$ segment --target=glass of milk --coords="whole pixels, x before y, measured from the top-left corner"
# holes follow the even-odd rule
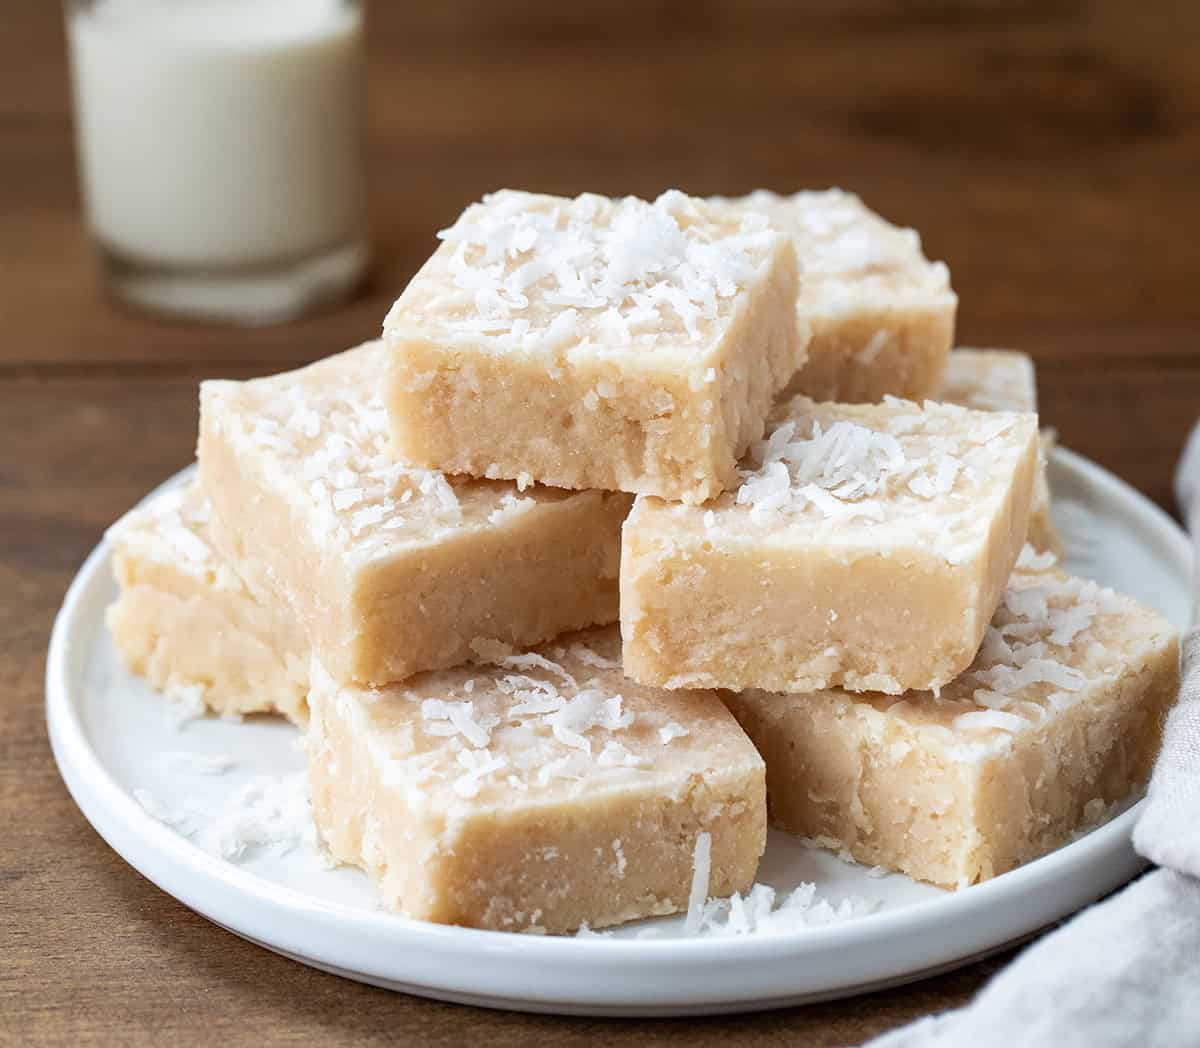
[[[269,323],[287,319],[352,292],[366,266],[362,139],[362,8],[358,0],[67,0],[80,172],[87,220],[97,242],[106,284],[122,300],[166,313],[237,323]]]

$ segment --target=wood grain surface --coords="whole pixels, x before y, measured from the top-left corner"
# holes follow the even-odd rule
[[[894,220],[920,228],[930,255],[948,260],[960,298],[960,343],[1025,348],[1038,359],[1044,421],[1058,427],[1063,443],[1103,463],[1169,509],[1171,471],[1186,431],[1200,412],[1200,65],[1194,58],[1200,12],[1192,3],[974,2],[597,2],[447,0],[434,4],[370,3],[369,141],[375,262],[370,284],[354,302],[288,326],[243,331],[165,323],[115,307],[100,294],[79,213],[60,5],[0,0],[0,690],[0,1044],[284,1044],[584,1045],[615,1038],[665,1045],[847,1045],[968,999],[1004,957],[911,986],[848,1001],[732,1019],[630,1022],[538,1018],[443,1005],[360,986],[285,961],[211,926],[142,879],[103,844],[71,803],[50,757],[42,710],[44,658],[50,623],[73,572],[109,522],[193,454],[198,378],[260,374],[313,359],[375,335],[388,304],[433,246],[432,233],[481,192],[504,185],[555,191],[654,192],[673,185],[699,193],[844,185]]]

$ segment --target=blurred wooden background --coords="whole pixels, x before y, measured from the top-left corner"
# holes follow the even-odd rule
[[[100,298],[78,210],[68,86],[58,3],[0,0],[0,590],[0,680],[9,710],[0,722],[0,916],[6,961],[0,969],[0,1043],[217,1038],[275,1043],[409,1038],[447,1045],[486,1035],[493,1044],[573,1044],[637,1030],[652,1043],[850,1044],[912,1016],[963,1001],[996,963],[857,1001],[733,1021],[637,1024],[528,1019],[406,1000],[301,969],[210,927],[141,880],[102,844],[71,805],[51,763],[40,715],[41,677],[49,623],[71,574],[109,521],[193,454],[197,378],[258,374],[317,357],[375,335],[386,308],[464,203],[497,186],[652,195],[671,185],[702,193],[843,185],[893,220],[921,229],[929,255],[948,261],[960,299],[960,343],[1025,348],[1039,362],[1043,416],[1063,438],[1170,508],[1169,476],[1185,433],[1200,411],[1200,61],[1200,8],[1188,2],[866,2],[529,0],[370,4],[369,143],[376,262],[370,286],[353,304],[284,328],[233,330],[167,324],[116,308]]]

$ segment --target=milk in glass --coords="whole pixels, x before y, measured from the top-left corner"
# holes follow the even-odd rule
[[[243,321],[276,320],[348,291],[365,266],[361,134],[362,7],[346,0],[96,0],[68,5],[80,168],[86,212],[113,288],[127,298],[159,309]]]

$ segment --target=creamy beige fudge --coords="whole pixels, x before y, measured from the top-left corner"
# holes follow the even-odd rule
[[[114,547],[114,571],[120,587],[118,599],[108,609],[107,618],[117,651],[129,669],[168,694],[198,694],[208,708],[224,716],[279,712],[298,724],[306,721],[309,660],[307,643],[295,620],[281,605],[256,599],[236,573],[216,554],[209,531],[210,509],[197,484],[170,490],[130,513],[110,529],[108,536]]]
[[[496,658],[493,663],[425,674],[379,691],[337,684],[315,664],[307,745],[315,822],[334,857],[365,868],[376,882],[384,906],[423,920],[501,930],[563,932],[687,909],[697,837],[710,834],[713,896],[749,888],[765,845],[766,809],[763,761],[716,695],[710,692],[666,692],[640,687],[621,675],[619,632],[615,626],[570,635],[535,652]]]
[[[797,284],[795,254],[787,237],[768,229],[764,218],[668,191],[651,204],[631,197],[617,201],[591,194],[570,199],[504,190],[468,207],[387,315],[383,331],[393,354],[387,399],[396,451],[418,465],[482,477],[529,478],[558,487],[624,490],[699,503],[735,482],[737,460],[758,436],[774,399],[804,361],[807,336],[792,320]]]
[[[1031,358],[1026,354],[1009,350],[958,348],[948,356],[942,384],[935,398],[980,411],[1016,411],[1036,413],[1038,409],[1035,367]]]
[[[799,396],[772,413],[767,438],[748,457],[738,487],[703,507],[690,507],[639,496],[622,532],[621,614],[626,672],[637,681],[668,687],[762,688],[797,693],[834,686],[891,693],[946,684],[971,663],[1024,542],[1037,463],[1036,415],[972,412],[954,405],[890,400],[880,405],[819,404]]]
[[[960,887],[1003,873],[1068,841],[1075,830],[1096,822],[1145,783],[1158,750],[1161,726],[1178,688],[1177,635],[1164,619],[1128,598],[1047,567],[1053,555],[1032,556],[1032,548],[1024,556],[971,669],[939,692],[892,697],[829,690],[790,696],[749,691],[725,699],[766,760],[771,824],[830,848],[849,851],[855,859],[947,887]]]
[[[976,410],[1037,411],[1037,391],[1034,363],[1027,354],[1007,350],[959,348],[952,352],[948,358],[943,386],[936,398]],[[1035,484],[1027,541],[1037,549],[1062,554],[1062,542],[1051,516],[1051,495],[1047,477],[1046,463],[1055,441],[1053,429],[1043,429],[1041,435],[1040,462]]]
[[[291,373],[245,382],[204,382],[201,389],[200,472],[213,512],[210,526],[214,543],[260,600],[288,608],[309,637],[312,650],[335,679],[380,683],[464,661],[484,642],[533,645],[567,630],[616,620],[619,531],[630,496],[596,491],[574,493],[507,482],[453,478],[393,461],[388,445],[386,417],[380,397],[387,350],[373,342]]]
[[[952,346],[957,302],[945,264],[926,260],[917,231],[894,226],[866,207],[856,195],[832,189],[783,196],[761,190],[732,202],[743,210],[765,214],[773,226],[793,237],[802,276],[795,310],[800,324],[811,331],[807,361],[788,387],[788,395],[803,393],[818,401],[877,402],[887,394],[917,400],[934,395],[941,385],[943,365]]]

